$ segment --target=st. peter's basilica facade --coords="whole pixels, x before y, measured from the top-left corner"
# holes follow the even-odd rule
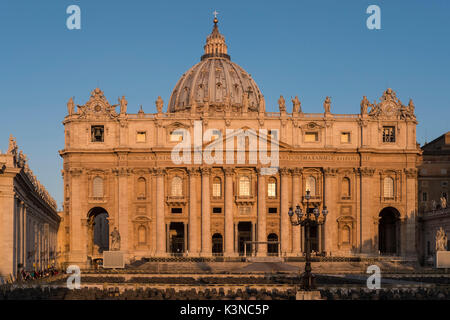
[[[288,214],[289,208],[300,205],[302,211],[328,208],[325,224],[311,229],[312,251],[330,256],[376,255],[380,254],[410,256],[416,253],[417,167],[421,152],[416,142],[416,121],[413,102],[403,105],[392,89],[387,89],[378,102],[371,103],[363,96],[358,114],[332,114],[330,98],[326,97],[322,113],[303,113],[299,99],[292,99],[293,108],[287,108],[283,96],[279,100],[279,112],[266,112],[264,96],[249,74],[230,59],[224,37],[219,33],[216,18],[212,33],[208,36],[201,61],[186,72],[178,81],[171,95],[166,112],[161,97],[156,100],[157,114],[147,114],[142,109],[136,114],[128,114],[126,97],[119,98],[118,105],[110,105],[101,89],[95,89],[86,103],[76,107],[72,98],[68,104],[68,114],[65,118],[65,147],[59,152],[64,162],[64,208],[60,230],[60,246],[62,262],[82,264],[101,256],[102,251],[113,249],[122,251],[127,258],[180,256],[195,257],[237,257],[244,254],[259,256],[301,256],[305,250],[305,235],[301,227],[291,225]],[[191,144],[198,133],[204,140],[180,161],[174,161],[173,150],[183,143]],[[270,146],[268,154],[276,149],[278,153],[275,166],[254,154],[265,143]],[[207,161],[200,153],[212,149],[216,161]],[[243,132],[244,150],[238,151],[235,143]],[[310,197],[308,202],[304,196],[308,190]]]

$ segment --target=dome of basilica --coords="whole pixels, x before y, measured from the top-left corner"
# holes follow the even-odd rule
[[[183,74],[177,83],[171,95],[168,107],[168,112],[189,111],[193,112],[204,111],[208,111],[212,108],[217,111],[225,110],[240,111],[265,111],[264,98],[256,83],[246,71],[237,64],[232,62],[228,54],[224,36],[219,31],[217,25],[218,21],[215,17],[214,25],[212,33],[208,36],[201,61]]]

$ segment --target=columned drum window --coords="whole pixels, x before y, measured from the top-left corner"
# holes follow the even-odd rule
[[[97,176],[93,180],[93,197],[103,197],[104,193],[103,184],[103,180],[102,178]]]
[[[239,181],[239,196],[243,197],[247,197],[250,196],[250,181],[249,177],[243,176],[245,177],[241,177]]]
[[[310,195],[313,196],[317,195],[316,194],[316,179],[312,176],[308,176],[306,179],[306,191],[310,191]]]
[[[217,177],[213,179],[213,188],[212,190],[214,199],[215,198],[220,198],[221,196],[221,179]]]
[[[391,177],[385,177],[384,180],[384,198],[394,198],[394,179]]]
[[[183,185],[182,178],[181,178],[177,176],[172,179],[171,188],[171,195],[175,197],[180,197],[183,195],[182,188]]]
[[[267,187],[267,194],[269,198],[275,198],[276,196],[277,185],[276,184],[276,179],[272,177],[271,179],[270,177]]]

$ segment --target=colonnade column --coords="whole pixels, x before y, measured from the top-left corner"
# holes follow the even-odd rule
[[[189,256],[195,256],[199,254],[199,245],[198,240],[199,236],[198,223],[197,198],[197,192],[198,178],[200,173],[198,168],[188,168],[189,180],[189,233]]]
[[[164,189],[164,180],[165,170],[160,168],[156,169],[156,185],[157,183],[156,194],[157,207],[156,214],[156,256],[166,256],[166,237],[165,232],[166,234],[165,226]]]
[[[258,204],[257,211],[257,242],[264,242],[268,240],[266,235],[267,231],[266,226],[266,176],[262,174],[261,169],[258,169],[258,198],[257,196],[258,201],[257,206]],[[261,243],[257,245],[257,256],[267,256],[267,245]]]
[[[224,250],[224,256],[233,256],[235,252],[234,247],[234,227],[233,223],[234,219],[233,208],[233,176],[234,172],[232,168],[224,168],[225,178],[225,232],[224,239],[225,237]]]
[[[285,168],[280,168],[281,186],[281,194],[280,217],[280,225],[281,255],[285,255],[289,249],[289,229],[290,221],[287,213],[289,209],[288,206],[288,180],[290,176],[289,169]]]
[[[201,168],[202,178],[202,211],[201,215],[202,227],[202,237],[201,256],[211,256],[212,252],[211,247],[212,238],[211,240],[210,221],[210,180],[211,168]]]
[[[293,210],[295,211],[297,205],[301,204],[302,194],[301,175],[302,171],[301,168],[295,168],[292,170],[293,182],[292,180],[293,185],[292,204]],[[292,251],[293,255],[297,256],[301,256],[301,244],[300,242],[301,226],[293,226],[292,237]]]

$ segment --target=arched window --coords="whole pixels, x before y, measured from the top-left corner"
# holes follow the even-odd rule
[[[177,176],[172,179],[171,188],[171,195],[175,197],[181,197],[183,194],[182,187],[183,185],[182,178],[181,178]]]
[[[239,183],[239,196],[250,196],[250,181],[249,177],[245,176],[244,176],[240,178]]]
[[[221,183],[221,179],[219,177],[215,177],[213,180],[213,188],[212,193],[213,191],[213,197],[216,198],[220,198],[221,196],[221,187],[222,187]]]
[[[138,179],[137,190],[139,200],[140,199],[145,199],[146,195],[146,179],[142,177]]]
[[[351,235],[349,226],[344,226],[342,230],[342,243],[345,244],[350,244],[351,240]]]
[[[384,180],[384,197],[387,198],[393,198],[394,196],[394,181],[392,177],[385,177]]]
[[[308,176],[306,180],[306,191],[310,191],[310,195],[313,196],[317,195],[316,194],[316,179],[312,176]]]
[[[146,244],[147,240],[146,241],[146,236],[147,232],[146,231],[146,227],[142,225],[138,227],[138,243],[141,244]]]
[[[93,197],[103,197],[104,193],[103,184],[103,180],[102,178],[97,176],[93,180]]]
[[[267,194],[269,198],[275,198],[277,194],[277,183],[275,178],[271,177],[268,182],[267,189]]]
[[[341,191],[342,198],[349,198],[351,195],[351,191],[350,180],[348,177],[344,177],[342,180]]]

